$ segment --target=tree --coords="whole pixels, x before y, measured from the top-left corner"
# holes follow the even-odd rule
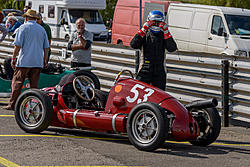
[[[107,23],[105,22],[109,19],[113,19],[113,16],[116,4],[118,0],[106,0],[106,9],[101,11],[100,12],[102,16],[105,23]]]
[[[14,2],[14,0],[0,0],[0,10],[5,9],[10,9],[14,7],[12,6]],[[15,4],[14,8],[16,9],[23,10],[24,5],[24,1],[17,1]]]

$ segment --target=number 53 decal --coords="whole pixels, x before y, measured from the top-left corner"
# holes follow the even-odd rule
[[[147,101],[148,100],[148,96],[149,98],[154,92],[154,90],[149,88],[144,89],[145,87],[143,85],[137,84],[129,91],[131,92],[135,95],[131,96],[127,96],[126,99],[129,103],[132,103],[136,101],[137,99],[137,104],[143,102]],[[140,93],[144,94],[143,99],[138,98]]]

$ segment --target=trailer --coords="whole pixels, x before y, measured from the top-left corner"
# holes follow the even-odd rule
[[[40,13],[43,17],[44,22],[50,25],[52,33],[52,38],[58,38],[69,39],[71,33],[75,31],[76,29],[75,23],[78,18],[83,17],[86,21],[86,30],[93,33],[95,39],[107,39],[107,30],[105,26],[101,15],[99,11],[106,8],[106,0],[29,0],[25,3],[29,6],[34,10]]]

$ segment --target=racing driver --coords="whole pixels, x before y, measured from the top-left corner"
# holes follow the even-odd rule
[[[166,86],[166,82],[165,61],[165,48],[169,52],[173,52],[177,50],[177,46],[168,29],[167,25],[164,21],[164,14],[160,11],[155,10],[150,12],[147,18],[147,21],[130,42],[130,46],[135,49],[140,49],[141,51],[139,67],[139,71],[136,77],[139,80],[157,87],[165,91]]]

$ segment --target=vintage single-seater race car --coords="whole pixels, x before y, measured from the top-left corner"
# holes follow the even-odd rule
[[[88,78],[93,84],[96,89],[100,89],[100,84],[99,80],[95,74],[90,71],[90,70],[95,68],[93,67],[85,67],[81,70],[77,69],[67,69],[60,64],[54,63],[49,63],[47,67],[48,68],[43,69],[40,75],[39,83],[38,87],[39,89],[47,87],[56,86],[60,81],[63,76],[73,74],[76,76],[84,76]],[[0,64],[0,97],[10,97],[12,89],[11,86],[12,82],[12,78],[11,77],[7,77],[6,71],[4,71]],[[25,81],[22,89],[25,90],[29,88],[30,86],[28,79],[25,80]]]
[[[189,141],[191,144],[199,146],[206,146],[214,142],[219,135],[221,127],[221,120],[218,112],[216,108],[217,104],[217,99],[212,99],[192,102],[184,106],[176,99],[164,91],[146,83],[133,79],[133,75],[129,70],[124,70],[117,75],[114,85],[108,93],[93,88],[92,84],[83,76],[78,76],[68,82],[54,87],[45,88],[41,90],[34,89],[27,90],[20,95],[15,106],[15,119],[20,128],[29,133],[38,133],[44,131],[50,126],[69,128],[79,128],[85,130],[113,133],[127,133],[130,142],[137,148],[144,151],[153,151],[163,145],[165,140],[184,141]],[[122,75],[123,71],[130,73],[131,77]]]

